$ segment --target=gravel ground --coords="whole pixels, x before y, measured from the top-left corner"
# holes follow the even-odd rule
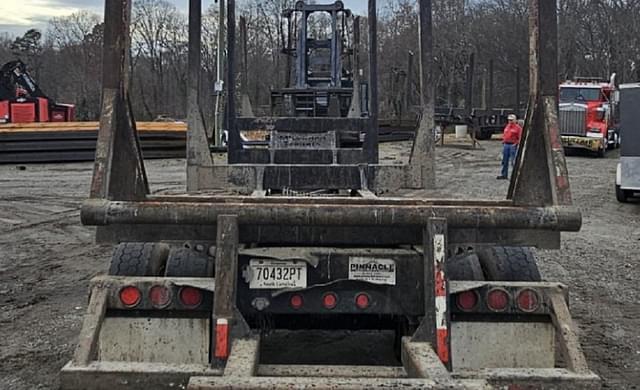
[[[87,302],[87,286],[91,277],[107,270],[111,248],[93,244],[93,229],[79,224],[79,205],[88,192],[92,163],[25,165],[5,165],[0,167],[0,389],[49,389],[58,387],[58,371],[71,357]],[[579,233],[564,234],[561,251],[538,251],[544,279],[562,282],[571,287],[571,311],[580,329],[581,341],[591,368],[603,378],[605,389],[640,389],[640,203],[620,204],[616,202],[613,187],[617,155],[613,153],[602,159],[576,155],[568,158],[574,202],[583,214],[583,228]],[[463,198],[503,198],[508,183],[498,181],[500,145],[496,140],[482,143],[483,150],[464,150],[444,148],[438,150],[438,195]],[[146,162],[154,191],[173,191],[183,187],[184,160],[162,160]],[[382,145],[382,160],[407,155],[405,143]],[[333,341],[324,343],[330,350]],[[345,341],[339,336],[335,342]]]

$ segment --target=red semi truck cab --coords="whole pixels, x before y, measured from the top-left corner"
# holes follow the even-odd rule
[[[564,148],[589,150],[603,157],[605,150],[619,147],[619,136],[617,120],[618,94],[615,84],[615,74],[609,82],[587,78],[579,78],[573,81],[567,81],[559,86],[559,124]]]

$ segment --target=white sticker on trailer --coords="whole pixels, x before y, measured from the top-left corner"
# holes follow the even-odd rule
[[[349,280],[355,280],[364,281],[375,284],[384,285],[396,285],[396,264],[394,260],[377,258],[363,257],[349,257]]]

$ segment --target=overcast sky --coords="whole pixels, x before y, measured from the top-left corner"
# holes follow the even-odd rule
[[[11,35],[20,35],[30,28],[46,29],[46,23],[51,17],[68,15],[81,10],[86,10],[102,15],[104,4],[104,0],[0,0],[0,34],[7,33]],[[363,12],[366,8],[367,0],[343,0],[346,6],[357,12]],[[188,0],[168,0],[174,3],[177,7],[186,12],[188,5]],[[203,4],[203,8],[207,8],[214,0],[202,0]],[[318,3],[332,3],[332,0],[318,0]]]

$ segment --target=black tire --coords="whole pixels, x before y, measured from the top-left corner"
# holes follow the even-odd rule
[[[629,199],[627,198],[631,197],[631,196],[630,192],[622,189],[621,186],[616,184],[615,187],[616,198],[619,202],[623,203],[627,203]]]
[[[475,134],[475,138],[478,140],[488,140],[492,138],[492,133],[491,131],[480,128],[476,130]]]
[[[169,254],[166,266],[165,276],[176,277],[212,277],[214,274],[214,259],[204,254],[200,253],[188,248],[172,248]]]
[[[541,276],[536,262],[536,258],[531,249],[527,247],[489,247],[478,250],[478,258],[487,281],[541,281]]]
[[[164,268],[169,252],[169,245],[161,243],[126,242],[118,244],[113,253],[109,270],[109,275],[122,276],[161,276],[164,272]]]
[[[448,279],[462,281],[484,281],[485,279],[484,275],[478,256],[475,254],[466,254],[450,257],[452,258],[447,259],[446,266],[446,271]]]

